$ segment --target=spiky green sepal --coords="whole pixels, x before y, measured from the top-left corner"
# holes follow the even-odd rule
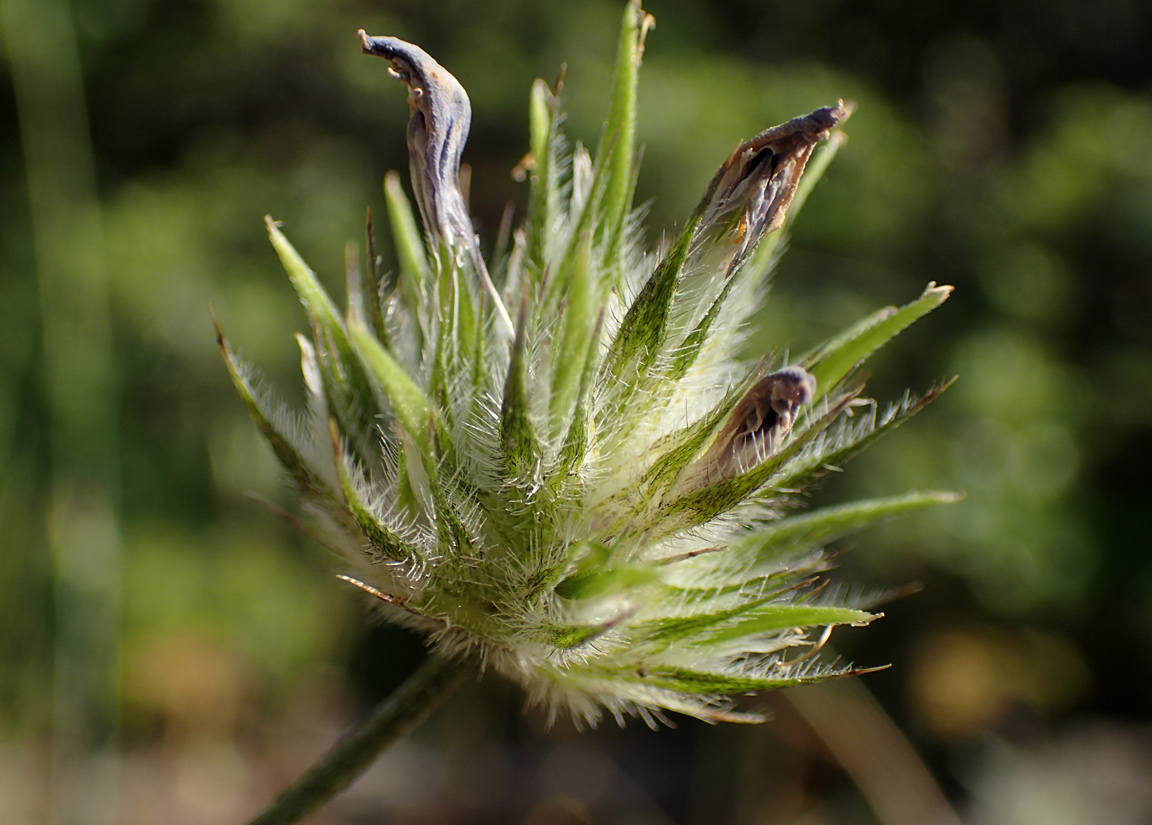
[[[731,712],[732,696],[855,673],[851,666],[821,663],[816,654],[833,625],[866,625],[878,615],[821,587],[825,543],[883,518],[954,500],[945,494],[914,494],[804,513],[795,509],[802,487],[923,407],[938,391],[879,414],[850,377],[871,353],[947,298],[949,288],[932,286],[909,306],[873,315],[793,366],[739,363],[740,334],[784,230],[812,183],[800,180],[811,154],[851,113],[842,102],[768,130],[738,147],[719,169],[678,238],[660,256],[642,251],[633,208],[636,76],[650,19],[634,1],[626,9],[612,103],[595,160],[579,146],[565,158],[557,93],[537,81],[530,99],[530,210],[508,256],[491,267],[503,277],[497,289],[472,231],[456,174],[471,112],[463,88],[422,50],[400,40],[361,35],[364,51],[385,57],[410,91],[412,178],[424,236],[394,173],[386,179],[386,200],[400,267],[397,277],[379,276],[369,260],[370,291],[352,270],[349,312],[342,316],[273,222],[268,230],[312,321],[312,341],[301,341],[318,433],[310,441],[284,429],[245,369],[224,344],[233,379],[293,484],[341,536],[332,546],[348,549],[352,581],[379,598],[390,615],[425,632],[443,652],[476,658],[522,683],[533,700],[592,723],[605,711],[655,718],[666,709],[712,719],[747,719]],[[830,149],[812,163],[818,174],[832,157]],[[327,458],[314,444],[332,444]]]

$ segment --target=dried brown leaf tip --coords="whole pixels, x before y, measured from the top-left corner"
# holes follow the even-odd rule
[[[831,129],[848,118],[855,106],[841,101],[836,106],[823,108],[762,132],[737,148],[719,169],[708,187],[703,205],[702,228],[714,241],[735,232],[736,254],[733,261],[739,262],[761,237],[783,225],[803,171],[816,144],[828,137]]]

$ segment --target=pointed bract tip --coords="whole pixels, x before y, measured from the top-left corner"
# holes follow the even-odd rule
[[[356,33],[360,40],[362,53],[379,56],[388,59],[400,58],[415,63],[427,58],[426,53],[420,47],[392,36],[373,36],[366,33],[363,28]]]
[[[751,713],[717,710],[701,712],[700,717],[703,721],[710,723],[760,724],[767,722],[772,717],[768,714],[751,712]]]
[[[371,36],[362,28],[357,31],[357,36],[361,43],[361,50],[363,54],[378,54],[381,45],[378,41],[382,39]]]
[[[949,297],[956,287],[949,285],[938,285],[934,282],[929,282],[924,291],[925,296],[931,295],[937,298],[938,303],[941,303]]]
[[[227,355],[227,344],[222,332],[222,330],[213,308],[210,303],[209,309],[214,329],[217,344],[223,352]]]
[[[335,578],[344,581],[389,604],[400,607],[405,606],[403,601],[372,586],[366,583],[347,575],[341,574],[337,574]]]

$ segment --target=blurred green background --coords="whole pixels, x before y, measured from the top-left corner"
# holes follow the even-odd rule
[[[742,138],[841,97],[857,101],[847,144],[803,211],[748,350],[805,349],[874,308],[913,299],[929,280],[956,285],[954,298],[871,361],[873,394],[884,403],[958,372],[961,380],[934,406],[824,486],[819,501],[920,489],[963,489],[966,502],[862,534],[842,556],[836,579],[854,590],[922,585],[920,592],[888,604],[883,622],[835,636],[839,654],[859,664],[894,667],[851,682],[749,700],[776,716],[764,727],[712,727],[680,719],[673,731],[552,729],[509,687],[490,677],[467,688],[312,823],[1146,823],[1152,817],[1152,563],[1148,536],[1152,409],[1152,8],[1138,0],[887,3],[650,0],[655,18],[641,78],[639,201],[650,201],[649,241],[655,245],[687,215],[711,173]],[[231,387],[214,343],[211,316],[295,403],[303,398],[294,341],[305,317],[267,242],[261,218],[271,212],[336,295],[340,295],[345,242],[362,242],[365,207],[383,215],[381,180],[387,169],[406,169],[404,93],[379,62],[359,55],[357,28],[419,42],[463,82],[473,102],[471,202],[482,239],[490,246],[506,204],[526,201],[510,172],[526,150],[528,86],[567,63],[568,136],[594,144],[606,105],[621,5],[607,0],[369,3],[358,0],[0,0],[0,817],[6,823],[230,823],[249,817],[415,666],[419,641],[376,625],[323,550],[254,503],[250,492],[291,510],[272,458]]]

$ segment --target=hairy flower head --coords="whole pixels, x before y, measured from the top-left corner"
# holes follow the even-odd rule
[[[879,413],[851,376],[867,355],[946,298],[951,288],[932,285],[912,304],[883,310],[790,364],[738,359],[743,332],[791,216],[812,184],[802,176],[811,159],[816,176],[831,158],[851,107],[840,102],[766,131],[739,146],[719,168],[678,237],[657,253],[643,249],[633,199],[636,76],[650,19],[633,1],[626,11],[609,115],[596,153],[569,147],[559,130],[559,93],[537,80],[530,97],[530,203],[524,225],[486,262],[459,189],[459,164],[472,112],[462,85],[420,48],[391,37],[360,35],[363,52],[384,57],[408,91],[410,172],[424,236],[394,174],[384,182],[399,266],[393,275],[379,270],[370,226],[367,274],[350,262],[348,310],[341,314],[271,219],[270,236],[311,318],[312,336],[299,338],[311,408],[303,422],[280,410],[222,337],[221,344],[234,382],[290,479],[348,568],[345,578],[373,594],[387,617],[422,632],[441,653],[476,659],[523,684],[532,699],[582,720],[671,710],[707,718],[751,718],[731,712],[732,696],[852,673],[851,666],[822,663],[816,654],[832,625],[869,623],[876,615],[821,586],[826,542],[879,518],[950,500],[945,494],[914,494],[803,513],[798,495],[804,486],[924,406],[942,387]]]

